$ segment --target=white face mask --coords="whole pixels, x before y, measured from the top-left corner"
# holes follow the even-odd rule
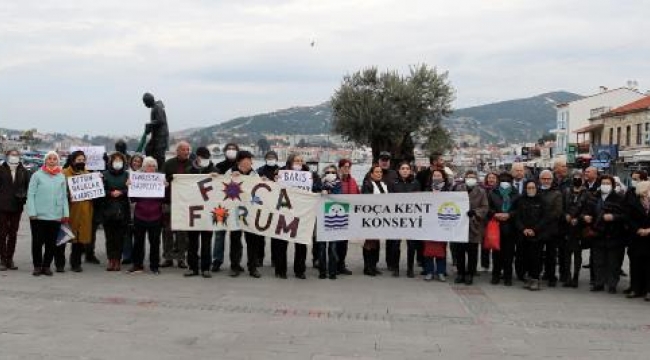
[[[236,158],[237,154],[237,150],[230,149],[225,152],[226,158],[230,160],[234,160]]]
[[[266,160],[266,165],[272,167],[276,166],[277,162],[277,160],[273,159],[270,159]]]
[[[20,161],[20,160],[19,156],[12,155],[7,157],[7,163],[11,165],[18,165]]]
[[[209,166],[210,164],[210,160],[208,159],[200,159],[199,164],[199,165],[201,168],[205,168]]]
[[[540,185],[540,189],[544,190],[548,190],[549,188],[549,186],[547,185]]]
[[[607,185],[605,184],[600,186],[600,189],[603,194],[608,194],[612,191],[612,187],[611,185]]]
[[[477,182],[477,179],[473,178],[467,178],[465,181],[466,186],[471,188],[476,186]]]
[[[326,174],[323,178],[325,182],[332,182],[336,180],[336,174]]]
[[[632,187],[636,187],[638,183],[637,181],[633,180],[631,180],[631,183],[630,183]]]
[[[298,164],[294,164],[292,167],[293,170],[297,171],[301,171],[302,169],[302,165]]]
[[[123,169],[124,163],[122,162],[113,162],[113,169],[117,170],[118,171]]]
[[[505,190],[510,189],[511,185],[509,182],[500,182],[500,187]]]

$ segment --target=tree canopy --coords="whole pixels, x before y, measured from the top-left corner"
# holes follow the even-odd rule
[[[441,127],[441,120],[452,113],[451,103],[454,99],[454,90],[449,81],[447,72],[439,73],[436,68],[431,68],[426,65],[412,66],[408,75],[404,76],[395,71],[379,73],[375,66],[344,77],[342,84],[335,92],[331,100],[333,112],[333,131],[347,139],[361,145],[371,146],[373,153],[373,159],[377,159],[380,151],[389,151],[395,159],[412,160],[414,147],[413,136],[424,136],[429,142],[449,144],[449,134]]]

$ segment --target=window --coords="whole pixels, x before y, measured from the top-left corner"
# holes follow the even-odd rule
[[[636,143],[637,145],[641,145],[643,140],[642,139],[642,124],[636,124]]]
[[[629,124],[626,128],[626,146],[630,146],[631,142],[631,127]]]
[[[609,145],[613,145],[614,135],[614,130],[615,129],[611,128],[609,130]]]
[[[619,145],[621,144],[621,127],[617,127],[616,144]]]

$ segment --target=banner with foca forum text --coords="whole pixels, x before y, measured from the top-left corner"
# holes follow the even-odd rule
[[[469,209],[469,200],[467,192],[431,192],[349,195],[325,195],[321,202],[317,222],[317,241],[355,240],[360,241],[367,239],[394,239],[431,240],[451,242],[468,242],[469,220],[467,213]]]
[[[186,231],[241,230],[248,232],[303,244],[311,244],[315,226],[316,209],[320,199],[320,195],[293,188],[283,188],[274,182],[264,180],[255,176],[174,175],[171,185],[171,225],[173,230]]]

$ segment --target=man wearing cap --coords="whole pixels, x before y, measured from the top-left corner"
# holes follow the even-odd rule
[[[378,163],[382,170],[383,174],[382,181],[387,184],[394,184],[397,180],[397,172],[391,168],[391,156],[390,152],[386,151],[380,151]]]

